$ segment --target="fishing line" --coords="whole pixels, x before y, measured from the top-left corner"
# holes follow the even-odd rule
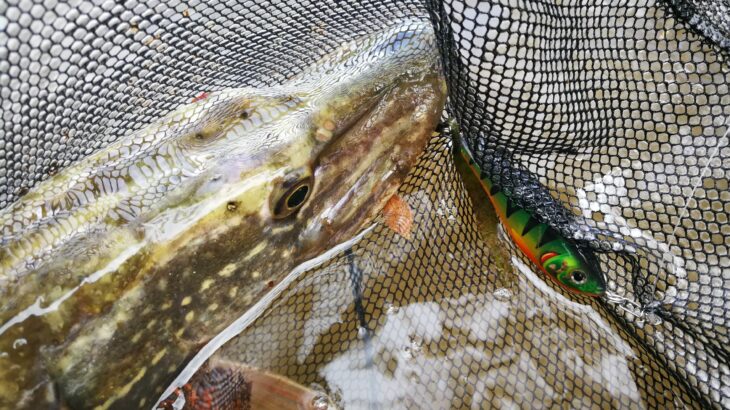
[[[365,364],[364,368],[368,370],[369,375],[368,380],[371,392],[375,392],[377,388],[377,384],[373,377],[374,365],[374,356],[372,342],[372,333],[368,326],[365,314],[365,309],[363,303],[363,283],[364,273],[358,266],[352,248],[348,248],[344,252],[348,262],[349,277],[354,299],[353,303],[355,312],[358,318],[358,336],[363,342],[364,346]],[[372,400],[368,400],[368,408],[373,410],[378,407]]]
[[[726,116],[726,120],[724,124],[727,129],[721,138],[719,138],[713,152],[708,159],[706,164],[700,173],[698,180],[694,185],[688,197],[686,198],[685,203],[679,215],[677,222],[672,231],[671,238],[674,239],[674,243],[669,243],[670,246],[678,244],[676,237],[676,232],[686,213],[690,202],[694,197],[695,192],[703,180],[706,171],[719,151],[720,147],[722,141],[727,139],[730,134],[730,121],[728,121]],[[655,275],[652,284],[652,289],[651,294],[653,295],[656,291],[656,286],[658,279],[658,275]],[[671,253],[671,247],[669,251]]]

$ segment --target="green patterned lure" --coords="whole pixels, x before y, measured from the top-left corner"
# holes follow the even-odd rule
[[[488,173],[481,169],[462,140],[460,150],[460,154],[479,181],[485,193],[494,207],[499,219],[513,241],[532,262],[555,282],[572,293],[596,297],[604,295],[606,291],[606,285],[604,277],[598,269],[598,263],[592,253],[566,238],[546,223],[541,223],[532,213],[516,204],[502,188],[493,182]],[[561,206],[553,201],[552,206]],[[534,189],[544,189],[539,185]]]

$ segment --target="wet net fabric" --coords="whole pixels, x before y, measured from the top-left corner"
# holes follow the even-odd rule
[[[728,276],[730,272],[728,253],[728,129],[728,54],[676,19],[662,3],[646,2],[632,6],[603,3],[587,5],[549,5],[532,1],[519,8],[502,1],[473,6],[446,2],[435,10],[436,19],[441,29],[451,93],[451,106],[479,162],[489,147],[505,147],[557,197],[595,233],[592,247],[600,249],[603,240],[609,249],[635,245],[640,270],[631,269],[611,251],[601,255],[611,286],[640,302],[660,304],[661,323],[640,327],[627,315],[627,330],[633,333],[700,394],[728,406]]]
[[[728,310],[730,306],[730,215],[728,117],[730,110],[727,3],[723,1],[665,2],[556,2],[503,0],[486,2],[272,1],[190,2],[36,2],[20,0],[0,3],[0,207],[5,207],[39,181],[122,136],[139,129],[203,93],[235,87],[279,84],[346,40],[406,17],[419,16],[434,22],[450,89],[449,114],[455,117],[478,162],[495,148],[539,181],[572,217],[569,224],[543,216],[568,233],[577,232],[597,252],[612,291],[640,304],[659,306],[644,318],[614,303],[566,295],[532,272],[530,262],[492,231],[491,240],[476,232],[471,202],[452,163],[450,137],[436,136],[401,191],[416,215],[411,241],[379,225],[350,251],[301,276],[253,324],[219,351],[218,356],[268,370],[321,390],[346,407],[475,407],[484,405],[538,407],[730,407]]]
[[[351,255],[343,253],[316,270],[303,275],[273,302],[260,318],[216,353],[218,358],[261,366],[310,386],[323,386],[335,402],[347,408],[473,408],[488,407],[551,408],[632,408],[638,404],[651,408],[698,408],[703,403],[640,343],[635,340],[602,306],[585,299],[570,301],[529,270],[529,261],[519,259],[519,251],[501,249],[497,238],[482,242],[472,211],[472,203],[456,173],[452,158],[450,137],[435,137],[400,192],[416,212],[410,241],[380,225],[354,246]],[[512,262],[517,268],[506,268],[510,252],[518,258]]]

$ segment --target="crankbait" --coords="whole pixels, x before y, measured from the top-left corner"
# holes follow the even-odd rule
[[[481,185],[495,209],[500,221],[511,238],[527,257],[555,282],[572,293],[596,297],[603,296],[606,292],[606,284],[604,276],[598,269],[598,262],[590,250],[575,243],[547,224],[541,222],[530,212],[516,203],[502,188],[492,180],[491,176],[476,164],[471,153],[463,140],[460,140],[460,154],[469,165],[470,169],[479,180]],[[551,206],[560,206],[553,202]]]

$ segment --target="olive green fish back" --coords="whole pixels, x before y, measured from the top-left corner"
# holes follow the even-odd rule
[[[0,207],[5,208],[35,184],[106,145],[157,120],[180,105],[222,89],[278,85],[347,40],[405,18],[419,17],[434,22],[450,89],[449,115],[454,116],[478,160],[497,147],[520,169],[534,176],[571,220],[543,219],[595,248],[612,293],[625,298],[623,304],[571,296],[550,285],[494,227],[481,242],[473,212],[483,212],[466,193],[451,159],[449,137],[437,136],[401,191],[416,217],[410,241],[379,225],[344,254],[301,276],[256,321],[222,349],[221,355],[276,372],[309,386],[313,383],[341,403],[356,407],[465,407],[482,405],[536,407],[730,407],[730,361],[728,324],[730,305],[730,180],[728,6],[722,1],[639,0],[635,2],[506,0],[477,1],[331,1],[266,0],[190,2],[109,1],[41,2],[14,0],[0,3]],[[522,194],[523,206],[535,206],[538,198]],[[645,315],[633,302],[656,308]],[[504,177],[519,191],[521,178]]]

